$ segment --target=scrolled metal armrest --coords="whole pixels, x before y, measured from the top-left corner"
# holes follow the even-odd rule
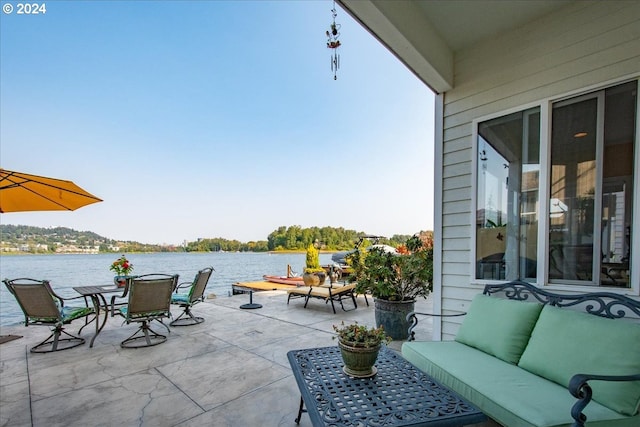
[[[635,381],[640,380],[640,374],[618,376],[604,375],[580,374],[575,374],[570,380],[568,388],[570,393],[575,397],[579,399],[573,406],[571,410],[571,415],[575,421],[572,425],[572,427],[584,427],[587,418],[582,412],[583,410],[591,400],[592,396],[592,390],[588,383],[591,380],[614,381]]]
[[[450,317],[463,316],[467,314],[466,312],[462,313],[452,314],[437,314],[429,313],[413,312],[409,312],[406,317],[407,322],[410,322],[411,324],[408,329],[409,336],[408,341],[415,341],[415,332],[412,330],[418,325],[418,320],[417,315],[429,316],[438,317]]]
[[[176,287],[174,292],[177,293],[179,289],[184,288],[191,287],[189,286],[193,285],[193,282],[183,282],[179,284]]]
[[[128,295],[129,287],[129,281],[127,281],[125,286],[123,289],[123,293],[120,295],[115,295],[111,297],[109,306],[111,307],[107,309],[111,312],[111,317],[115,317],[115,307],[116,303],[115,302],[117,298],[123,298],[127,296]]]

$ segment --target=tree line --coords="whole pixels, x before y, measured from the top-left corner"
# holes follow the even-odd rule
[[[170,245],[153,245],[130,241],[119,241],[103,237],[93,232],[87,231],[78,231],[64,227],[47,228],[19,225],[10,225],[0,224],[0,239],[3,245],[19,244],[48,245],[50,252],[55,252],[55,247],[61,244],[73,242],[78,245],[100,246],[100,252],[110,252],[111,247],[118,246],[120,252],[254,252],[281,251],[304,251],[311,243],[320,250],[333,251],[350,250],[366,233],[353,230],[348,230],[341,227],[312,227],[304,228],[298,225],[290,226],[281,226],[269,234],[266,240],[243,242],[221,238],[202,238],[178,246]],[[379,243],[391,245],[395,247],[406,242],[410,235],[394,235],[388,238],[381,239]]]
[[[320,250],[329,251],[337,251],[354,249],[355,243],[368,234],[352,230],[348,230],[341,227],[314,227],[304,228],[297,225],[292,226],[281,226],[269,234],[266,241],[252,241],[245,243],[234,240],[229,240],[221,238],[205,238],[192,242],[187,243],[185,250],[189,252],[213,252],[218,251],[243,252],[292,251],[304,251],[311,243]],[[394,235],[389,238],[383,238],[378,241],[382,244],[387,244],[395,247],[406,242],[410,235]]]

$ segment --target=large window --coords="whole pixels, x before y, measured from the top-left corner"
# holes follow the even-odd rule
[[[581,96],[552,103],[549,129],[541,129],[540,107],[477,123],[477,169],[475,257],[477,279],[542,281],[537,277],[543,273],[550,283],[628,287],[632,247],[634,176],[637,106],[637,80]],[[540,147],[548,147],[549,156],[540,154]],[[541,204],[540,197],[548,198]],[[550,136],[548,143],[542,139]]]

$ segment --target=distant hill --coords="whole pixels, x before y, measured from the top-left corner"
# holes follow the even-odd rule
[[[22,225],[8,225],[0,224],[0,237],[2,241],[16,242],[20,242],[26,239],[36,239],[41,240],[52,239],[57,240],[61,239],[66,240],[80,240],[88,242],[99,242],[109,241],[110,239],[89,231],[79,231],[64,227],[56,227],[46,228]]]
[[[176,251],[177,248],[170,246],[148,245],[136,242],[127,241],[125,242],[107,238],[90,231],[79,231],[65,227],[52,227],[48,228],[20,225],[12,225],[0,224],[0,250],[4,253],[19,253],[23,252],[34,253],[92,253],[128,251],[126,252],[143,251],[153,252],[160,251]]]

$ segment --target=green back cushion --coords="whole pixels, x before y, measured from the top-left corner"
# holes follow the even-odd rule
[[[567,387],[573,374],[628,375],[640,373],[640,325],[622,320],[608,319],[567,309],[545,306],[532,333],[531,339],[519,362],[520,367],[545,378]],[[640,381],[626,382],[589,381],[593,391],[593,399],[615,411],[627,415],[632,415],[636,413],[640,404]]]
[[[455,339],[455,341],[471,346],[512,364],[517,364],[523,351],[527,344],[531,333],[542,308],[542,304],[503,299],[479,294],[474,298]]]

